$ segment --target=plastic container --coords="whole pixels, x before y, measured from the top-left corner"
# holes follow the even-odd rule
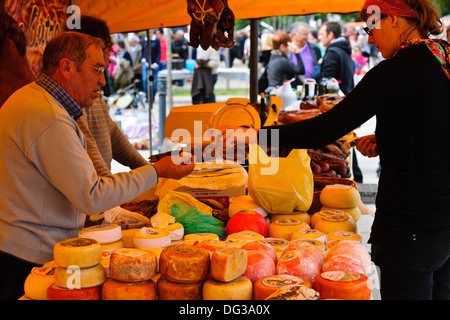
[[[283,99],[282,104],[280,110],[283,110],[297,101],[297,96],[295,92],[294,92],[292,88],[289,80],[285,80],[282,87],[278,89],[277,97]]]

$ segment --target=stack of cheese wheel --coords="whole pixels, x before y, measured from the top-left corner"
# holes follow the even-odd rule
[[[35,300],[47,300],[47,291],[49,286],[55,283],[55,273],[57,266],[54,261],[50,261],[41,267],[36,267],[32,269],[30,274],[27,277],[24,284],[24,291],[25,295],[28,299]]]
[[[158,300],[183,300],[187,299],[194,300],[202,300],[202,290],[203,282],[210,272],[210,255],[206,249],[197,246],[181,243],[164,248],[161,253],[159,265],[161,277],[157,281]]]
[[[320,201],[322,205],[321,210],[335,210],[335,209],[343,211],[350,215],[356,223],[360,219],[361,215],[361,210],[359,209],[359,205],[361,201],[360,192],[353,186],[349,185],[337,184],[328,185],[323,188],[320,194]]]
[[[116,224],[102,224],[85,228],[79,231],[78,237],[83,238],[88,238],[96,240],[100,243],[103,251],[107,252],[111,252],[116,249],[125,247],[122,240],[122,230],[120,226]]]
[[[101,263],[102,257],[102,251],[100,243],[94,239],[84,238],[71,238],[57,242],[54,248],[54,260],[57,266],[55,273],[55,283],[48,287],[47,296],[47,300],[100,300],[100,286],[105,282],[106,278],[105,269]]]
[[[152,277],[155,276],[157,268],[157,258],[155,254],[145,250],[134,248],[121,248],[112,252],[110,260],[110,278],[106,280],[102,287],[102,300],[156,300],[156,287]]]
[[[349,271],[327,271],[317,275],[314,282],[314,289],[319,292],[321,300],[331,299],[346,300],[371,300],[371,294],[370,281],[366,275],[357,272]]]
[[[202,290],[203,300],[252,300],[253,288],[252,283],[247,277],[243,276],[247,268],[248,256],[247,250],[237,247],[231,247],[214,251],[211,256],[211,277],[204,282]]]
[[[171,243],[171,235],[169,231],[160,229],[156,229],[147,227],[144,227],[135,232],[133,240],[135,248],[163,248],[169,246]]]
[[[314,214],[312,218],[319,217],[315,221],[314,228],[322,232],[327,234],[331,232],[338,231],[345,231],[356,232],[356,224],[352,217],[346,213],[340,210],[327,210],[325,211],[320,211]]]
[[[313,285],[311,281],[304,277],[296,276],[285,274],[276,274],[278,275],[273,275],[262,277],[257,280],[254,285],[253,292],[253,298],[256,300],[264,300],[279,289],[286,286],[293,285],[303,285],[309,288],[313,288]]]
[[[268,224],[265,218],[255,211],[249,210],[243,210],[235,213],[228,221],[226,225],[226,231],[227,235],[229,235],[240,232],[245,230],[249,230],[255,232],[259,234],[263,237],[267,237],[268,233]]]
[[[271,222],[269,226],[269,237],[278,238],[283,238],[290,241],[293,233],[299,230],[304,229],[311,229],[309,224],[304,221],[297,219],[289,218],[291,219],[282,219],[276,220]]]

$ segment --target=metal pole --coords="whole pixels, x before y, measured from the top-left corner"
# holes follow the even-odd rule
[[[258,47],[259,25],[259,19],[251,19],[250,24],[250,59],[249,63],[250,71],[250,103],[254,103],[257,102],[258,90]]]
[[[152,65],[151,51],[151,47],[150,30],[146,30],[147,42],[146,51],[147,49],[148,67],[147,81],[148,83],[147,89],[148,94],[147,95],[149,107],[148,109],[149,127],[149,147],[150,155],[152,155],[152,120],[153,98],[153,81],[154,77],[152,71],[151,65]]]

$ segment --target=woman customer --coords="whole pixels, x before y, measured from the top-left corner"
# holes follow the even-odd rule
[[[280,148],[311,148],[326,145],[348,133],[375,116],[377,123],[374,135],[360,138],[357,148],[361,153],[370,157],[379,155],[381,166],[376,203],[376,211],[369,241],[372,245],[372,259],[380,269],[380,287],[382,299],[450,299],[450,149],[446,148],[450,138],[448,123],[450,116],[450,48],[446,41],[428,38],[441,33],[441,21],[428,0],[367,0],[359,16],[369,25],[365,29],[369,36],[369,42],[377,47],[385,59],[369,71],[359,83],[342,101],[329,111],[315,118],[288,125],[262,128],[258,134],[259,142],[275,145],[274,135],[278,135]],[[272,136],[272,143],[266,138]]]

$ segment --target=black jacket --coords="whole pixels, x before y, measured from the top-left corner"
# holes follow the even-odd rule
[[[413,234],[448,233],[450,228],[450,149],[446,147],[450,138],[448,122],[450,115],[450,82],[437,60],[425,46],[402,49],[395,57],[383,61],[369,71],[349,94],[331,110],[317,117],[288,125],[267,127],[259,130],[260,142],[273,135],[278,137],[280,147],[295,148],[312,148],[327,145],[355,129],[376,115],[376,138],[381,168],[376,199],[376,211],[370,239],[371,243],[392,241],[399,237],[409,237]]]
[[[284,53],[279,50],[273,50],[271,54],[270,60],[268,66],[268,87],[274,87],[282,85],[284,80],[289,80],[298,75],[303,75],[305,72],[304,64],[299,54],[296,54],[299,64],[297,65],[293,63]]]
[[[321,78],[326,77],[332,77],[339,81],[341,90],[346,96],[354,87],[354,75],[355,69],[354,62],[351,57],[352,50],[349,41],[343,37],[340,37],[332,42],[327,48],[323,60],[321,67]]]

